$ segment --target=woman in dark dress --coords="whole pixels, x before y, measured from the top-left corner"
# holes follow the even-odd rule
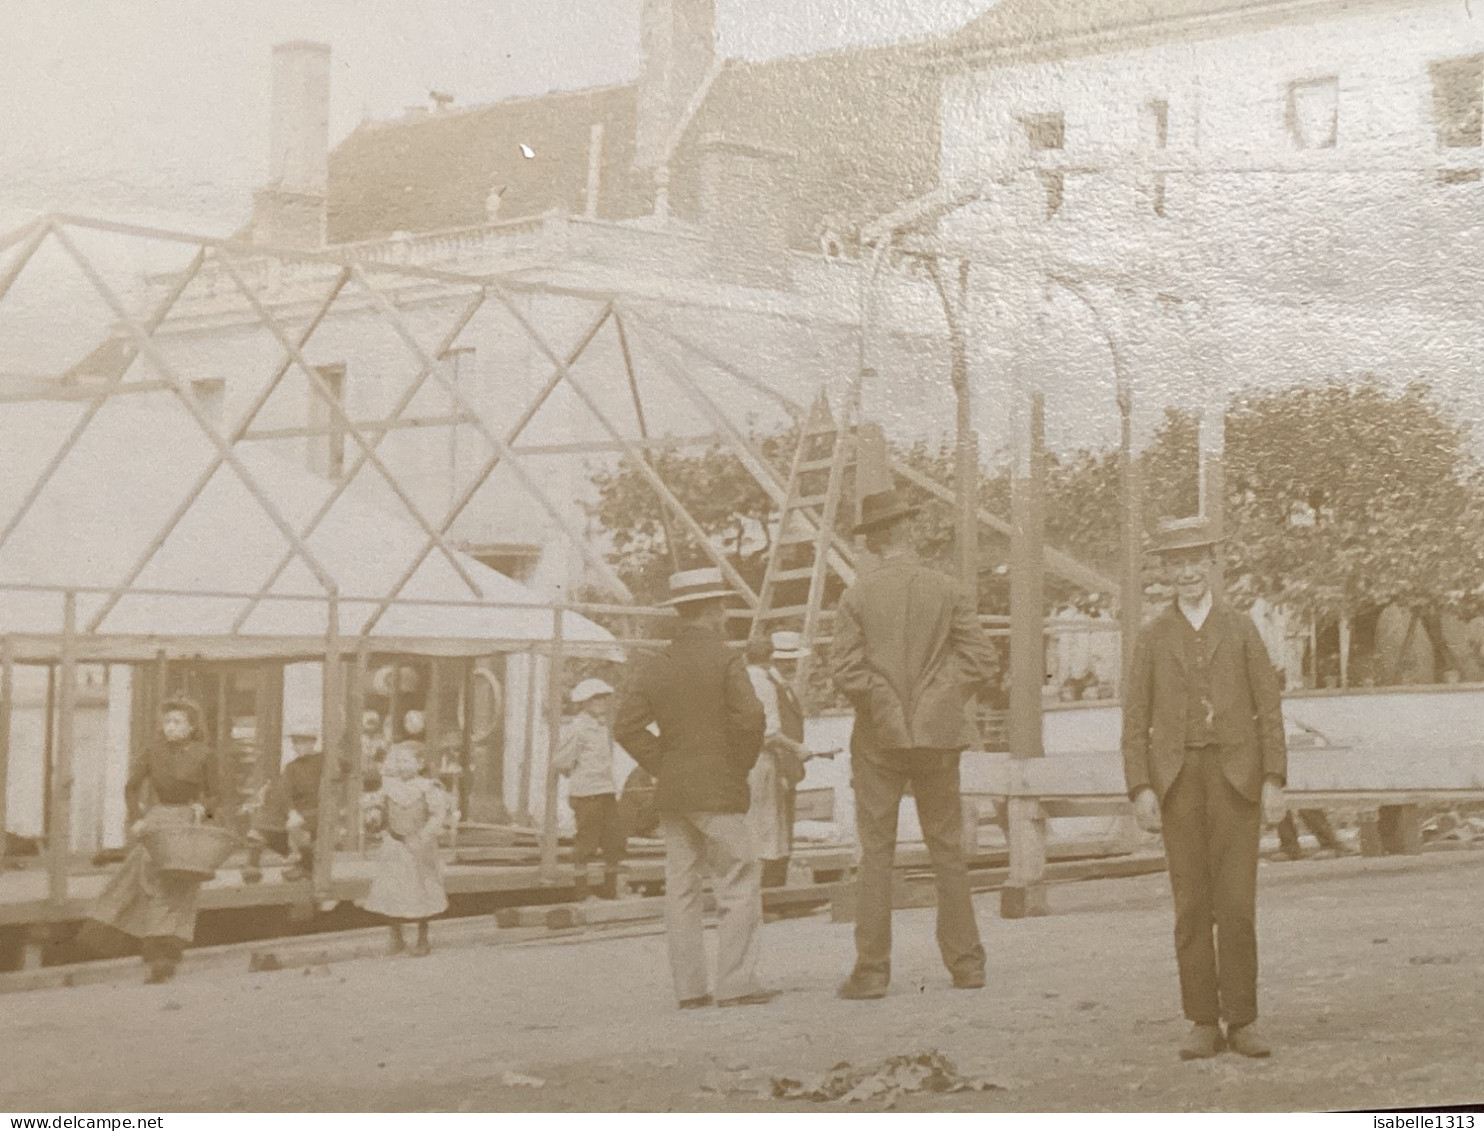
[[[160,708],[160,735],[144,752],[125,787],[131,846],[124,863],[88,910],[89,929],[101,924],[138,940],[151,984],[172,979],[186,944],[194,937],[197,897],[201,881],[179,873],[161,873],[142,844],[141,834],[150,829],[170,825],[199,823],[209,817],[218,797],[215,754],[201,738],[201,712],[198,705],[185,698],[170,698]]]

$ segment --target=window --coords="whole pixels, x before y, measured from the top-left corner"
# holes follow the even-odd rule
[[[1020,122],[1024,130],[1031,150],[1037,152],[1063,149],[1065,141],[1065,118],[1063,112],[1055,111],[1021,116]],[[1059,170],[1039,170],[1038,174],[1043,184],[1046,200],[1046,215],[1049,219],[1060,210],[1064,196],[1064,173]]]
[[[1479,148],[1484,141],[1481,135],[1481,124],[1484,120],[1484,54],[1436,62],[1431,65],[1434,116],[1438,143],[1441,148]]]
[[[542,554],[541,546],[529,544],[506,544],[497,543],[465,545],[460,548],[482,564],[522,583],[528,583],[533,579]]]
[[[1430,68],[1432,82],[1433,110],[1437,142],[1440,149],[1478,149],[1484,142],[1484,54],[1434,62]],[[1480,182],[1480,168],[1452,167],[1438,171],[1438,183],[1449,185]]]
[[[346,429],[343,416],[346,370],[346,366],[342,363],[315,367],[327,393],[342,410],[339,414],[333,411],[318,388],[311,383],[308,422],[312,434],[309,439],[309,468],[332,479],[340,479],[345,469]]]
[[[1337,145],[1338,123],[1338,76],[1326,77],[1293,82],[1288,85],[1285,109],[1285,124],[1293,145],[1300,149],[1320,149],[1333,148]]]

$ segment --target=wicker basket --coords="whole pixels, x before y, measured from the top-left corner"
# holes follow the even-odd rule
[[[147,852],[159,871],[209,879],[240,844],[239,838],[225,829],[206,825],[178,825],[159,827],[145,831],[141,838]]]

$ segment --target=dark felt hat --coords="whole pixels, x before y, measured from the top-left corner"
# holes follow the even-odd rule
[[[869,494],[861,501],[859,520],[852,533],[861,534],[919,513],[920,507],[909,503],[896,489]]]

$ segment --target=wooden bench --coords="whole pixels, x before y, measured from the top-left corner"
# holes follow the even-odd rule
[[[1342,747],[1301,748],[1290,752],[1287,796],[1290,810],[1337,808],[1356,812],[1360,821],[1362,851],[1369,855],[1418,852],[1421,848],[1421,806],[1484,801],[1484,744],[1461,749],[1414,748],[1362,753]],[[966,843],[977,828],[983,801],[1001,806],[1010,852],[1009,875],[1001,895],[1001,916],[1008,918],[1045,914],[1046,820],[1057,817],[1132,816],[1120,755],[1114,751],[1017,760],[1001,754],[972,753],[965,756],[963,767]]]

